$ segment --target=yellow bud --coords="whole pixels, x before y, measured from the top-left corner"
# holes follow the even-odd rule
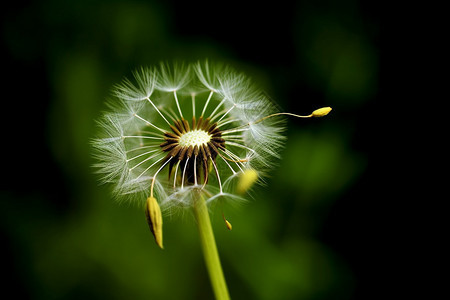
[[[156,198],[152,197],[148,197],[147,199],[145,212],[146,216],[147,222],[152,233],[158,246],[163,249],[162,226],[163,222],[162,221],[162,216],[160,208]]]
[[[228,230],[232,230],[232,226],[230,222],[227,220],[225,220],[225,223]]]
[[[236,190],[238,194],[243,194],[249,190],[253,184],[257,181],[258,177],[258,173],[253,169],[247,169],[241,174],[237,185]]]
[[[332,109],[331,107],[324,107],[322,108],[316,109],[316,110],[312,112],[312,117],[322,117],[327,115]]]

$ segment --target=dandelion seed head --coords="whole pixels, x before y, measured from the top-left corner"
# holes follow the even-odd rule
[[[145,204],[149,196],[157,199],[163,211],[171,212],[192,206],[194,193],[202,192],[209,205],[216,202],[233,203],[243,202],[244,197],[237,194],[235,182],[244,174],[263,176],[275,165],[284,141],[284,123],[281,115],[261,121],[266,116],[278,113],[277,106],[244,75],[225,65],[211,63],[205,61],[192,64],[161,64],[156,68],[141,68],[133,73],[133,79],[126,79],[114,87],[107,111],[99,121],[99,136],[92,141],[97,161],[95,166],[102,177],[102,182],[114,184],[113,192],[118,199]],[[259,181],[252,177],[252,182]]]

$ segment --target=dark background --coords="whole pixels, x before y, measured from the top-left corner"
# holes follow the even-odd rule
[[[377,105],[383,94],[383,80],[380,75],[380,18],[378,5],[361,1],[307,1],[269,2],[250,5],[240,1],[197,3],[190,1],[15,1],[1,11],[2,97],[2,150],[3,164],[0,211],[1,241],[3,256],[3,293],[30,299],[212,299],[212,294],[192,218],[189,214],[165,220],[165,251],[158,250],[148,231],[143,212],[132,205],[120,205],[111,201],[109,187],[99,186],[92,169],[89,141],[95,134],[95,120],[101,114],[112,87],[138,67],[176,59],[189,61],[205,60],[227,62],[250,76],[287,112],[306,114],[322,106],[333,106],[332,114],[322,119],[289,119],[286,148],[266,187],[257,188],[250,203],[238,209],[225,209],[234,231],[227,232],[218,211],[211,216],[232,299],[363,299],[380,294],[389,283],[383,276],[385,255],[389,248],[380,229],[385,221],[380,208],[385,200],[378,197],[383,180],[379,176],[382,148],[378,143],[382,126]]]

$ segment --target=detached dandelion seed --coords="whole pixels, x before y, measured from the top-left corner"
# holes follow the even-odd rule
[[[229,299],[228,292],[220,263],[209,217],[207,205],[218,202],[225,205],[230,202],[243,201],[248,190],[271,169],[279,156],[279,149],[284,145],[284,115],[302,118],[323,117],[331,111],[330,107],[320,108],[305,116],[278,111],[275,105],[243,75],[224,65],[212,65],[206,61],[194,64],[170,66],[162,63],[158,68],[143,68],[133,73],[135,82],[127,79],[115,87],[109,111],[98,122],[101,135],[92,142],[98,162],[96,166],[103,183],[112,183],[114,196],[119,200],[139,203],[144,206],[148,224],[157,244],[162,248],[162,215],[181,209],[193,209],[196,218],[206,263],[217,299]],[[231,223],[224,218],[226,227],[231,230]]]

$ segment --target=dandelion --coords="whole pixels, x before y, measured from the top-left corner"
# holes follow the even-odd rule
[[[218,256],[208,212],[208,206],[218,202],[225,204],[244,201],[243,195],[266,175],[279,157],[279,153],[285,139],[283,135],[284,125],[283,115],[307,118],[325,116],[332,108],[321,108],[306,116],[279,112],[276,105],[257,89],[247,77],[224,65],[211,65],[207,62],[186,65],[171,66],[162,63],[158,68],[143,68],[135,72],[133,81],[126,79],[113,89],[113,99],[109,103],[109,109],[98,122],[101,136],[93,140],[98,171],[102,176],[103,183],[113,183],[113,192],[118,200],[140,203],[144,206],[148,224],[157,244],[162,248],[162,214],[171,214],[181,209],[193,209],[198,225],[204,253],[214,291],[218,299],[228,299],[228,294]],[[223,217],[227,228],[231,230],[231,223]]]

